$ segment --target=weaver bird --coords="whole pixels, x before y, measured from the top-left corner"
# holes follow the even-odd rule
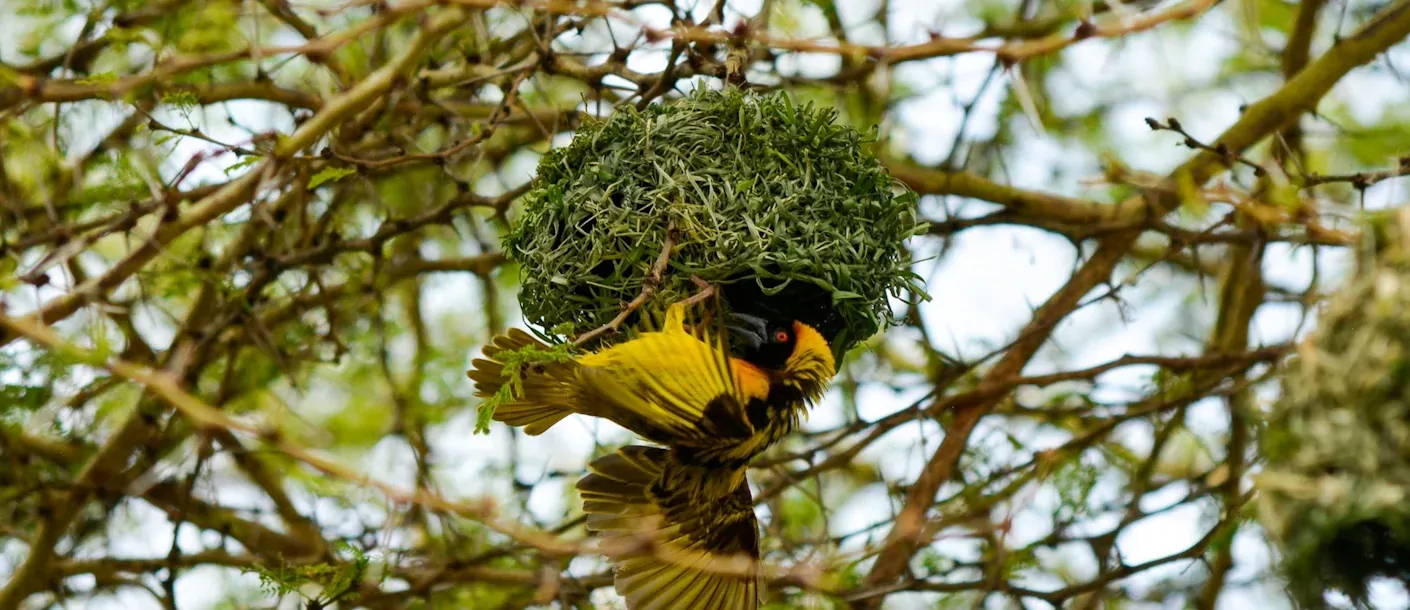
[[[759,607],[762,593],[756,518],[745,473],[750,460],[794,429],[810,405],[820,397],[837,370],[828,342],[815,329],[799,321],[772,321],[746,314],[733,314],[729,329],[742,345],[742,357],[730,356],[724,333],[686,327],[684,305],[669,306],[662,329],[569,361],[532,364],[510,372],[498,356],[529,347],[548,348],[527,333],[516,329],[494,340],[469,372],[481,397],[495,396],[515,372],[521,378],[518,394],[498,404],[492,419],[524,429],[530,435],[540,434],[571,413],[603,417],[662,447],[628,447],[592,462],[589,474],[578,483],[590,529],[614,540],[637,539],[645,532],[656,535],[648,553],[624,559],[616,568],[615,585],[633,610],[752,610]]]
[[[501,355],[530,348],[551,349],[526,332],[516,328],[494,339],[468,373],[481,398],[495,397],[516,374],[520,379],[518,391],[495,407],[493,419],[538,436],[573,412],[607,419],[655,443],[691,452],[691,463],[722,466],[742,464],[794,429],[810,403],[820,397],[837,369],[827,341],[816,330],[799,321],[773,322],[747,314],[731,314],[734,323],[726,327],[741,342],[742,357],[730,357],[725,336],[698,325],[686,329],[684,304],[669,306],[662,330],[641,333],[634,339],[563,362],[532,363],[508,371]]]

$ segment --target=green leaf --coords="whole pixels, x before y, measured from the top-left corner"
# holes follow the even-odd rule
[[[248,155],[225,169],[224,173],[229,176],[236,171],[255,164],[263,158],[257,155]]]
[[[333,546],[352,555],[351,561],[334,564],[322,563],[303,565],[283,565],[275,567],[254,566],[243,571],[247,573],[253,572],[259,577],[262,589],[269,597],[296,594],[310,602],[309,607],[322,607],[337,601],[352,592],[366,574],[370,561],[361,549],[340,540]],[[318,596],[309,596],[302,589],[310,584],[322,590]]]
[[[181,110],[185,111],[193,109],[199,105],[199,98],[193,93],[189,91],[172,91],[163,95],[161,99],[162,103],[173,106]]]
[[[335,182],[345,177],[356,173],[357,169],[353,167],[326,167],[314,175],[310,180],[307,189],[311,191],[328,182]]]

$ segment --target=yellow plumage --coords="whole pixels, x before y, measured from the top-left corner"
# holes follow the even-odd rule
[[[720,436],[747,436],[754,433],[742,408],[754,400],[764,400],[769,392],[769,379],[757,367],[726,355],[720,337],[686,330],[684,306],[670,306],[662,329],[581,357],[571,362],[536,364],[521,372],[524,384],[518,396],[496,406],[493,419],[520,428],[530,435],[539,435],[573,412],[608,419],[652,441],[667,444],[712,442]],[[481,397],[494,396],[505,382],[504,365],[494,359],[500,354],[530,346],[548,348],[523,330],[514,329],[491,342],[469,373]],[[723,405],[727,412],[706,412],[713,405]]]

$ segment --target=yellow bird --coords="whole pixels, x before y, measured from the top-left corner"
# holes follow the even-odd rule
[[[742,343],[743,357],[730,357],[723,334],[686,326],[683,304],[669,306],[662,329],[569,361],[531,364],[511,372],[499,356],[527,348],[550,349],[525,332],[517,329],[495,339],[469,372],[481,397],[494,397],[515,373],[522,379],[518,394],[498,405],[492,418],[537,436],[573,412],[608,419],[662,447],[631,446],[592,462],[589,474],[578,483],[590,529],[620,543],[636,541],[641,547],[617,565],[615,584],[632,610],[752,610],[759,607],[763,593],[756,520],[745,474],[749,461],[795,428],[810,405],[820,397],[837,370],[829,344],[815,329],[797,320],[773,321],[737,312],[729,329]],[[655,540],[641,545],[643,530],[652,528]]]

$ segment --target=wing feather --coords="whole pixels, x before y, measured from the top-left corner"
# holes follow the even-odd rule
[[[592,462],[591,473],[578,483],[588,517],[587,528],[607,538],[638,540],[648,534],[655,543],[650,552],[623,559],[616,568],[615,585],[631,610],[757,610],[761,605],[763,589],[762,574],[757,561],[759,555],[757,523],[747,482],[742,480],[726,497],[707,499],[698,497],[689,490],[657,483],[673,480],[673,472],[683,467],[663,448],[631,446]]]
[[[700,440],[724,437],[746,438],[755,432],[744,410],[752,399],[762,399],[768,392],[768,379],[756,368],[730,358],[723,332],[699,323],[686,330],[684,306],[677,304],[668,308],[664,327],[658,331],[641,333],[637,338],[580,359],[580,374],[583,385],[608,418],[654,441],[670,444],[683,440]]]

